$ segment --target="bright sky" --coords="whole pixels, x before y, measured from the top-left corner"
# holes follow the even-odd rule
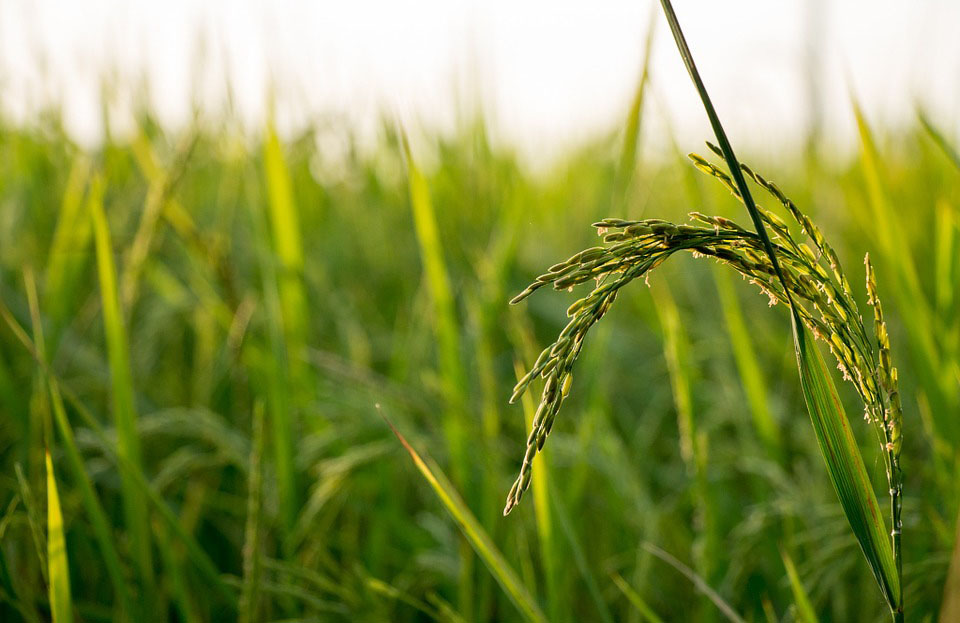
[[[533,158],[554,154],[599,130],[610,129],[623,117],[638,77],[652,0],[595,0],[587,2],[532,0],[415,0],[233,1],[0,0],[0,101],[10,115],[22,120],[50,100],[63,102],[68,128],[82,143],[94,145],[101,132],[100,95],[105,76],[120,85],[113,110],[120,128],[145,76],[150,99],[162,121],[175,129],[189,118],[195,92],[208,110],[222,104],[227,83],[232,86],[237,109],[251,129],[262,124],[271,84],[276,87],[279,123],[288,128],[316,117],[347,118],[359,128],[370,128],[383,110],[407,123],[449,129],[465,104],[481,101],[499,140],[508,141]],[[960,97],[960,3],[955,0],[723,0],[675,0],[676,9],[709,89],[735,143],[772,152],[800,135],[809,119],[808,68],[815,67],[827,136],[841,144],[851,137],[850,91],[858,95],[873,122],[908,123],[920,101],[945,128],[955,128]],[[652,72],[651,135],[671,125],[683,147],[697,148],[710,132],[660,13],[655,13],[658,23]],[[822,7],[812,23],[810,6]]]

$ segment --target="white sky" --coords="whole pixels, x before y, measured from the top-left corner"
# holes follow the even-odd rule
[[[589,2],[530,0],[416,0],[234,1],[0,0],[0,102],[13,118],[26,119],[46,101],[62,101],[69,130],[84,144],[94,144],[101,133],[100,92],[105,76],[113,76],[121,94],[113,108],[119,128],[144,76],[151,87],[149,97],[162,122],[175,129],[188,120],[196,91],[207,109],[222,104],[225,84],[231,83],[240,115],[251,129],[262,124],[270,85],[276,86],[278,122],[289,128],[308,119],[330,115],[369,130],[382,110],[408,123],[449,129],[466,102],[481,101],[499,140],[508,141],[533,158],[552,155],[598,131],[612,128],[624,115],[638,76],[652,0],[596,0]],[[735,143],[773,152],[800,135],[808,121],[807,42],[814,40],[827,137],[841,145],[852,136],[849,92],[857,94],[873,122],[909,123],[920,101],[947,130],[955,129],[960,92],[960,3],[956,0],[723,0],[674,0],[702,74]],[[648,113],[654,136],[667,118],[684,147],[697,148],[710,131],[659,11]],[[806,36],[810,5],[822,6],[813,40]]]

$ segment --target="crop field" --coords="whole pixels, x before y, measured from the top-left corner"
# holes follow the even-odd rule
[[[228,115],[171,133],[143,109],[134,132],[88,152],[71,141],[56,110],[27,125],[0,121],[0,621],[628,621],[812,621],[960,620],[960,156],[946,120],[920,112],[907,127],[879,127],[850,101],[860,140],[849,156],[822,158],[827,145],[791,146],[772,161],[738,149],[750,192],[745,195],[723,146],[675,144],[672,153],[644,149],[644,80],[622,123],[533,173],[511,149],[490,138],[483,115],[462,119],[449,134],[423,133],[385,118],[374,145],[361,145],[349,127],[320,123],[282,140],[271,122],[253,137]],[[334,159],[323,148],[331,134],[348,147]]]

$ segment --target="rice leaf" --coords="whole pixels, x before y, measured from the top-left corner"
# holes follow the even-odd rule
[[[292,348],[304,345],[307,323],[306,298],[303,287],[302,276],[304,260],[298,211],[294,199],[291,177],[282,148],[274,127],[271,122],[266,129],[263,154],[269,202],[268,202],[270,222],[273,234],[274,251],[279,261],[280,272],[279,287],[288,347]]]
[[[797,619],[802,623],[818,623],[818,619],[806,590],[800,578],[792,559],[784,549],[781,549],[781,556],[784,564],[794,597],[794,604],[797,610]]]
[[[73,620],[72,603],[70,587],[69,571],[63,525],[63,520],[56,480],[49,450],[45,454],[47,478],[47,549],[49,569],[49,601],[53,623],[69,623]]]
[[[113,415],[117,431],[117,449],[119,456],[139,470],[141,463],[140,441],[137,429],[137,417],[129,356],[129,348],[123,314],[120,305],[110,232],[103,204],[103,182],[98,176],[91,183],[87,205],[93,221],[97,263],[100,285],[104,331],[106,338],[112,385]],[[140,577],[141,589],[148,595],[153,583],[152,549],[146,504],[142,493],[129,473],[121,473],[124,507],[131,546]]]
[[[384,416],[386,422],[410,456],[418,470],[430,485],[465,537],[521,614],[525,620],[540,623],[546,623],[546,618],[524,585],[470,510],[440,468],[429,459],[422,458],[390,421]]]
[[[432,301],[441,377],[448,408],[444,421],[452,458],[454,481],[463,486],[467,472],[466,455],[467,451],[466,424],[464,417],[466,402],[465,394],[466,378],[461,361],[459,331],[455,304],[435,212],[426,178],[414,160],[407,137],[401,132],[401,140],[408,173],[410,200],[424,274]]]
[[[744,619],[699,575],[671,554],[657,546],[650,543],[644,543],[643,548],[647,551],[672,567],[691,581],[697,590],[704,594],[732,623],[745,623]]]
[[[46,263],[44,300],[47,313],[51,321],[50,352],[56,353],[59,334],[68,318],[87,261],[92,230],[90,216],[83,203],[83,196],[91,165],[88,157],[81,155],[75,158],[69,174]]]
[[[638,612],[641,614],[648,623],[663,623],[663,621],[650,607],[638,592],[632,588],[619,573],[615,573],[610,577],[614,583]]]
[[[298,481],[295,460],[296,445],[294,439],[296,412],[292,403],[291,355],[284,337],[283,306],[279,291],[279,280],[269,244],[261,232],[266,231],[266,224],[257,210],[251,209],[254,220],[253,228],[258,237],[256,253],[261,275],[263,300],[269,350],[261,353],[250,343],[246,350],[250,367],[262,373],[265,378],[263,382],[266,387],[269,427],[271,431],[280,519],[284,529],[284,550],[288,549],[290,534],[294,527],[297,513],[300,506]]]
[[[803,324],[794,320],[795,345],[802,391],[821,452],[827,467],[827,471],[852,530],[892,611],[902,607],[900,580],[897,573],[891,544],[875,494],[849,423],[826,365],[809,332]]]

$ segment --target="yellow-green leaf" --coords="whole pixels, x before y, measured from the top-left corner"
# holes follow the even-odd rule
[[[428,459],[422,458],[410,444],[387,419],[388,425],[411,457],[415,465],[434,491],[463,534],[497,581],[526,620],[541,623],[546,623],[546,618],[524,585],[468,507],[460,497],[446,476],[438,466]]]
[[[796,619],[802,623],[818,623],[818,619],[807,592],[800,578],[792,559],[785,550],[781,550],[781,555],[788,577],[794,597],[794,602],[797,612]]]
[[[53,623],[68,623],[73,621],[68,562],[63,527],[63,520],[52,461],[48,450],[46,456],[47,486],[47,551],[49,570],[49,600]]]
[[[809,332],[794,313],[793,329],[802,391],[821,452],[826,463],[828,474],[851,527],[891,609],[896,610],[899,606],[901,589],[891,545],[878,502],[849,423],[826,365]]]

